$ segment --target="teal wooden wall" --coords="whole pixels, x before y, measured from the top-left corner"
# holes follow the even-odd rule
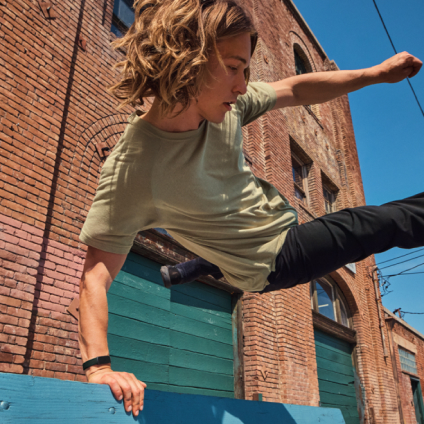
[[[344,424],[340,410],[297,405],[287,405],[275,403],[249,401],[215,397],[170,393],[161,391],[145,390],[145,406],[137,418],[126,412],[122,403],[115,400],[108,386],[21,375],[0,373],[0,424],[44,424],[48,423],[73,424],[79,423],[90,424],[165,424],[267,424]]]
[[[352,362],[352,348],[349,343],[331,336],[325,333],[315,330],[315,339],[317,366],[319,387],[321,406],[328,407],[340,408],[345,420],[346,424],[360,424],[357,408],[357,404],[354,383],[354,374]]]
[[[131,372],[147,384],[149,389],[224,397],[234,397],[232,329],[232,311],[231,294],[197,282],[174,287],[170,291],[164,287],[159,271],[160,265],[135,254],[130,253],[121,271],[113,283],[108,293],[109,317],[108,340],[113,370]]]

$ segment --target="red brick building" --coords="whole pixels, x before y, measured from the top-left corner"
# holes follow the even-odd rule
[[[400,412],[405,423],[411,424],[420,423],[424,416],[424,408],[420,380],[424,378],[424,335],[420,333],[400,318],[385,308],[384,310],[386,325],[389,335],[390,351],[394,376],[396,381],[398,403]]]
[[[111,51],[110,42],[128,18],[129,0],[80,0],[76,1],[0,0],[0,97],[0,371],[74,380],[85,381],[78,348],[77,315],[70,305],[77,295],[86,248],[77,238],[94,196],[102,164],[125,128],[131,107],[117,113],[115,100],[104,90],[117,76],[111,67],[123,54]],[[219,297],[228,297],[232,306],[221,328],[230,325],[233,336],[232,380],[235,384],[225,394],[241,398],[308,405],[342,406],[347,423],[414,423],[408,397],[399,398],[400,386],[411,384],[402,377],[399,359],[390,352],[395,344],[391,340],[402,324],[387,327],[378,287],[372,272],[374,261],[371,257],[355,266],[343,267],[325,279],[284,291],[263,295],[241,293],[224,282],[206,278],[197,285]],[[365,203],[357,153],[347,95],[327,103],[274,111],[244,128],[246,159],[257,176],[268,180],[296,206],[302,223],[328,212]],[[273,81],[304,72],[335,70],[338,66],[329,59],[291,0],[276,1],[242,0],[252,13],[260,38],[252,63],[252,80]],[[193,258],[192,254],[159,230],[141,232],[133,243],[132,262],[124,270],[128,275],[138,274],[130,268],[136,263],[143,268],[142,279],[156,284],[158,265]],[[420,353],[417,376],[423,376],[422,338],[402,334]],[[171,387],[172,375],[183,366],[173,364],[170,358],[165,378]],[[202,388],[218,395],[226,383],[217,382],[215,387]],[[161,388],[163,383],[153,381],[158,373],[152,372],[150,388]],[[187,384],[184,389],[196,393],[200,386]],[[118,349],[121,334],[110,334]],[[126,358],[132,364],[127,371],[133,371],[137,358]],[[124,296],[117,292],[110,295],[116,302]],[[194,308],[194,300],[185,304]]]

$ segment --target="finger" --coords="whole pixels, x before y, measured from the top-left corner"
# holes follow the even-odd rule
[[[143,409],[144,399],[144,388],[140,381],[136,378],[134,374],[130,373],[132,374],[128,374],[128,378],[130,379],[130,383],[132,387],[132,392],[133,394],[132,399],[132,403],[133,411],[134,415],[138,415],[138,412]]]
[[[140,411],[143,410],[144,406],[144,399],[145,389],[147,386],[144,382],[137,380],[137,383],[140,389],[140,405],[139,409]]]
[[[417,74],[420,70],[422,66],[423,63],[419,60],[414,63],[414,65],[413,70],[409,76],[409,78],[411,78]]]
[[[114,377],[105,377],[104,379],[104,383],[109,385],[110,388],[116,400],[121,401],[123,397],[123,393],[119,384]]]
[[[130,404],[128,408],[125,409],[128,411],[132,411],[134,416],[137,416],[139,413],[141,392],[139,386],[138,386],[136,377],[131,373],[123,373],[121,374],[126,381],[130,386],[131,393]]]
[[[123,393],[124,407],[127,412],[130,412],[132,409],[132,389],[131,385],[124,376],[123,373],[119,373],[114,376],[118,383]]]

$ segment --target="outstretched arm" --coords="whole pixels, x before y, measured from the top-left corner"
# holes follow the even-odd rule
[[[108,310],[106,293],[125,261],[127,255],[110,253],[90,247],[88,249],[80,285],[79,328],[79,342],[83,362],[101,356],[109,355],[107,340]],[[113,372],[110,365],[96,365],[86,369],[86,375],[89,382],[109,385],[116,399],[123,399],[126,411],[133,411],[134,416],[138,415],[143,406],[144,392],[146,384],[138,380],[133,374],[122,372]]]
[[[415,76],[419,71],[422,65],[422,61],[406,52],[395,55],[382,63],[373,67],[364,69],[356,70],[317,72],[309,73],[287,78],[270,84],[276,90],[277,96],[277,101],[274,109],[293,106],[305,105],[323,103],[343,95],[357,90],[369,85],[381,83],[394,83],[399,82],[406,78]]]

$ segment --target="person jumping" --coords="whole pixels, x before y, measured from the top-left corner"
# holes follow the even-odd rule
[[[130,373],[114,372],[111,367],[107,339],[108,310],[106,293],[122,266],[139,231],[157,227],[165,228],[173,238],[200,258],[161,270],[167,286],[191,281],[202,275],[224,276],[230,284],[246,291],[263,293],[302,284],[342,266],[394,247],[411,248],[424,245],[424,194],[378,206],[366,206],[342,210],[298,226],[296,209],[270,183],[255,176],[245,162],[242,147],[242,128],[269,111],[286,107],[322,103],[372,84],[398,82],[419,72],[423,62],[406,52],[398,54],[371,68],[309,73],[270,83],[249,81],[249,67],[258,37],[251,19],[241,5],[232,0],[135,0],[135,21],[126,34],[113,42],[114,47],[125,50],[126,56],[117,66],[123,77],[109,89],[121,102],[119,107],[143,105],[146,98],[154,98],[148,113],[137,111],[131,114],[125,131],[103,166],[97,191],[79,238],[88,246],[80,287],[79,330],[80,347],[88,382],[108,384],[117,399],[124,399],[125,409],[137,416],[143,405],[145,384]]]

